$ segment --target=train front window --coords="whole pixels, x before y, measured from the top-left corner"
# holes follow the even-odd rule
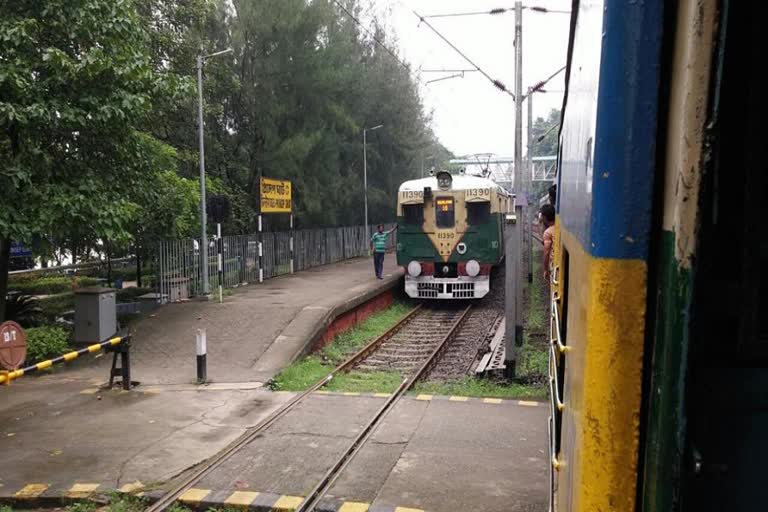
[[[421,225],[423,222],[423,204],[414,204],[412,205],[403,205],[403,210],[404,224],[417,225]]]
[[[467,221],[469,225],[480,225],[488,222],[490,218],[490,202],[479,202],[477,203],[466,203],[467,213]]]
[[[435,202],[436,210],[436,224],[438,228],[450,228],[454,227],[455,221],[454,199],[451,197],[438,197]]]

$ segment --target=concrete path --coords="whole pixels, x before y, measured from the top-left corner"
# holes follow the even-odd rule
[[[32,485],[44,485],[43,496],[59,497],[69,494],[77,484],[100,492],[140,483],[145,487],[166,481],[217,452],[289,398],[291,394],[270,392],[252,384],[199,387],[188,385],[138,389],[134,391],[99,391],[94,382],[77,378],[50,375],[0,389],[0,449],[4,467],[0,474],[0,497],[9,498]]]

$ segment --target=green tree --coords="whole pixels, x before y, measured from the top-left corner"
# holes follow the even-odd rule
[[[0,211],[0,321],[3,317],[9,259],[8,248],[11,240],[30,241],[36,234],[47,233],[54,238],[76,234],[118,242],[130,238],[130,223],[136,216],[137,206],[129,200],[131,192],[140,185],[153,166],[147,137],[136,131],[158,98],[171,97],[179,85],[173,74],[163,74],[153,67],[147,48],[148,36],[131,0],[2,0],[0,24],[0,189],[3,195],[3,207]]]
[[[532,129],[534,144],[532,152],[533,156],[556,156],[558,153],[558,141],[559,125],[561,118],[561,114],[559,109],[551,109],[546,119],[539,117],[535,119]],[[537,200],[546,194],[551,184],[550,182],[541,181],[533,182],[533,197]],[[538,139],[544,134],[544,138],[539,143]]]
[[[559,126],[561,114],[559,109],[551,109],[546,119],[538,116],[534,121],[532,129],[534,144],[532,152],[533,156],[548,156],[557,155]],[[546,133],[543,140],[539,142],[538,139]]]

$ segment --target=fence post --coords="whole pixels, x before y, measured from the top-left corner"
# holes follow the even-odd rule
[[[290,217],[290,237],[289,241],[290,261],[290,274],[294,274],[294,232],[293,215],[291,212]]]
[[[259,282],[262,283],[264,278],[263,263],[262,235],[262,217],[260,213],[258,216],[258,262]]]
[[[197,329],[196,338],[197,380],[198,384],[204,384],[207,380],[207,350],[206,329]]]
[[[219,295],[220,303],[224,302],[223,301],[223,275],[224,277],[223,268],[223,240],[221,236],[221,224],[217,222],[217,261],[218,265]]]

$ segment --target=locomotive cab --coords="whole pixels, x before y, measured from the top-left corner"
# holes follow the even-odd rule
[[[490,179],[474,176],[454,175],[442,170],[436,176],[402,183],[398,196],[398,233],[397,254],[398,264],[405,269],[405,291],[411,298],[454,299],[481,298],[489,292],[491,269],[502,261],[503,249],[501,216],[508,210],[511,199],[507,192]]]

